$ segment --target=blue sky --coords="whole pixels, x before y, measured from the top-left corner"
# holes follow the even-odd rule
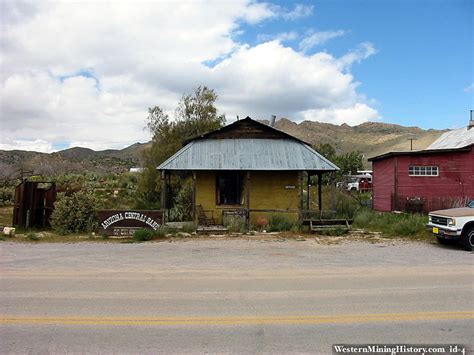
[[[474,52],[473,2],[466,0],[373,0],[363,1],[325,0],[299,2],[314,7],[313,15],[301,19],[296,23],[289,21],[269,21],[257,26],[249,26],[239,39],[248,43],[256,44],[260,33],[272,34],[295,31],[301,36],[312,29],[320,31],[331,31],[344,30],[345,34],[312,49],[311,53],[323,50],[337,56],[342,55],[349,49],[357,46],[359,42],[370,41],[376,47],[377,54],[354,66],[352,72],[360,84],[360,89],[366,96],[376,101],[375,105],[382,116],[381,121],[409,126],[440,129],[464,126],[469,118],[469,110],[474,108],[473,68]],[[299,37],[284,43],[298,50],[300,41]],[[292,2],[273,2],[282,6],[291,7]]]
[[[181,96],[202,84],[214,89],[220,95],[216,106],[231,121],[237,117],[269,118],[272,114],[299,122],[307,120],[354,125],[374,121],[440,129],[466,126],[473,105],[474,85],[473,71],[474,53],[473,2],[466,0],[335,0],[286,2],[248,0],[184,2],[137,2],[130,0],[118,2],[58,2],[15,0],[3,0],[0,18],[3,26],[0,35],[2,46],[2,62],[0,96],[0,149],[22,149],[49,152],[74,146],[97,149],[120,148],[150,139],[150,135],[144,128],[148,107],[159,105],[173,118],[174,109]]]

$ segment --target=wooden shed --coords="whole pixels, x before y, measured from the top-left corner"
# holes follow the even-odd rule
[[[203,213],[216,224],[222,224],[226,215],[235,215],[244,216],[248,223],[255,223],[258,218],[267,218],[273,214],[285,214],[294,220],[303,219],[303,212],[310,209],[309,199],[303,197],[303,190],[309,183],[309,176],[314,175],[319,177],[318,209],[322,211],[321,178],[324,173],[336,172],[338,167],[315,151],[309,144],[286,133],[247,117],[217,130],[195,138],[185,143],[184,147],[156,168],[161,171],[162,185],[162,206],[166,207],[166,184],[168,175],[177,171],[187,171],[192,174],[193,180],[194,219],[199,223],[199,216]]]
[[[373,170],[373,203],[374,209],[379,211],[414,210],[428,212],[434,210],[453,207],[461,205],[474,198],[474,125],[471,120],[471,126],[447,132],[425,150],[401,152],[391,152],[368,159],[372,162]]]

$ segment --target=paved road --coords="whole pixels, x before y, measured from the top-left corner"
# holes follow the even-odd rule
[[[388,243],[348,242],[337,245],[322,245],[314,241],[192,240],[188,241],[135,244],[28,244],[0,243],[0,352],[141,352],[181,353],[186,352],[271,352],[290,353],[297,352],[330,353],[333,343],[457,343],[472,344],[474,337],[474,266],[472,253],[430,244],[394,242]]]

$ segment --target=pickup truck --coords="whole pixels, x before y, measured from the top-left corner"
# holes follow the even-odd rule
[[[440,244],[446,244],[450,241],[459,241],[466,250],[472,251],[474,246],[474,199],[465,207],[434,211],[429,213],[429,220],[427,227],[430,231],[436,235],[437,239]]]

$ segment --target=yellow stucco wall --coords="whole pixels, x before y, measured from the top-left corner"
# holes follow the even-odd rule
[[[288,213],[283,213],[292,219],[297,220],[298,216],[298,172],[250,172],[250,209],[273,210],[292,210]],[[205,210],[212,210],[217,223],[222,223],[222,210],[228,208],[232,208],[232,206],[220,206],[216,205],[216,172],[196,172],[196,205],[202,205]],[[276,212],[270,212],[256,211],[250,213],[250,221],[253,225],[259,217],[268,217],[273,214],[280,214]],[[245,179],[243,195],[244,202],[241,208],[246,208],[247,188],[247,180]],[[295,188],[286,188],[291,186]]]

